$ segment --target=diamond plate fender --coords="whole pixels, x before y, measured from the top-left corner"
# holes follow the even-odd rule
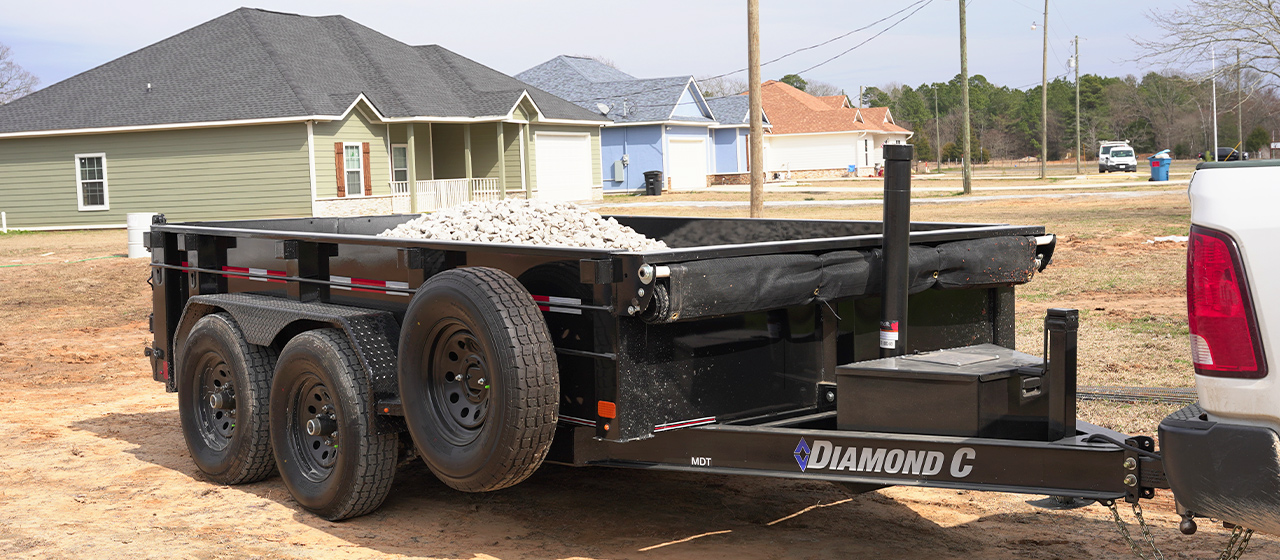
[[[222,311],[231,314],[250,344],[281,347],[292,337],[309,330],[332,327],[343,329],[350,340],[360,359],[371,389],[369,408],[380,433],[393,433],[405,430],[402,418],[376,414],[378,401],[398,400],[397,361],[396,352],[399,336],[399,326],[390,312],[313,302],[305,303],[287,299],[251,294],[236,293],[199,295],[189,298],[175,333],[172,348],[178,349],[174,356],[182,356],[181,348],[194,324],[205,315]]]

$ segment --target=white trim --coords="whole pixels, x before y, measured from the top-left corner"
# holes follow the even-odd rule
[[[523,100],[527,98],[532,106],[533,106],[537,116],[542,117],[543,113],[536,103],[528,93],[527,90],[522,90],[522,92],[507,114],[507,119],[514,119],[514,111],[520,104]]]
[[[363,142],[342,142],[343,150],[343,158],[344,194],[344,198],[355,198],[364,197],[364,180],[365,172],[363,159]],[[350,146],[356,147],[359,154],[359,160],[361,164],[360,171],[360,179],[356,190],[357,194],[352,195],[352,191],[349,181],[349,174],[351,169],[346,162],[346,149]]]
[[[78,211],[105,211],[110,209],[108,182],[107,158],[104,152],[92,153],[76,154],[73,158],[73,166],[75,171],[77,198],[77,207]],[[81,158],[100,158],[102,167],[102,178],[103,204],[90,206],[84,204],[83,180],[79,163]]]
[[[594,120],[589,121],[585,120],[565,119],[542,118],[536,124],[557,124],[572,125],[595,126],[608,126],[608,121],[602,120],[598,121]]]
[[[49,226],[27,227],[11,227],[9,231],[46,231],[69,230],[87,230],[110,229],[126,229],[128,224],[121,223],[119,224],[74,225],[66,226]]]
[[[860,135],[873,134],[893,135],[896,134],[910,134],[910,131],[893,131],[871,130],[847,130],[845,131],[819,132],[809,133],[770,133],[771,137],[811,136],[822,135],[849,134],[856,134]]]
[[[221,121],[211,121],[187,123],[178,123],[92,128],[33,131],[0,133],[0,138],[11,138],[96,134],[142,131],[188,129],[289,123],[301,123],[308,120],[327,121],[339,120],[343,117],[322,116],[305,116]]]
[[[670,149],[666,125],[659,128],[661,132],[662,160],[662,169],[664,182],[667,178],[670,170],[669,165],[668,153]],[[666,185],[660,185],[659,193],[666,190]]]
[[[318,193],[317,188],[316,163],[315,156],[313,121],[308,120],[306,123],[307,131],[307,143],[309,156],[308,160],[311,197],[312,201],[312,215],[315,216],[318,212],[318,207],[316,203]]]
[[[317,199],[317,202],[326,202],[347,201],[352,199],[349,197],[326,197]],[[372,195],[361,197],[364,200],[391,198],[398,196],[394,194],[388,194],[386,195]]]
[[[517,140],[519,144],[520,172],[521,182],[521,188],[526,194],[529,192],[527,180],[526,159],[526,152],[525,148],[527,124],[522,124],[518,126],[519,132],[519,136]]]
[[[685,85],[685,91],[689,91],[691,85],[695,103],[697,103],[700,109],[704,111],[708,118],[715,120],[714,114],[709,105],[705,100],[697,86],[696,82],[691,75],[688,81]],[[684,96],[682,91],[681,96],[677,98],[676,104],[673,105],[671,110],[668,115],[668,119],[671,119],[679,105],[679,99]]]
[[[649,121],[637,122],[615,123],[609,123],[602,126],[607,127],[621,127],[632,126],[655,125],[700,126],[711,127],[716,126],[720,123],[712,122],[682,121],[676,120],[666,120],[664,121]],[[545,120],[541,122],[549,122]]]
[[[590,137],[592,133],[586,132],[574,132],[552,131],[544,131],[540,130],[534,132],[535,142],[537,136],[543,135],[552,136],[585,136]]]

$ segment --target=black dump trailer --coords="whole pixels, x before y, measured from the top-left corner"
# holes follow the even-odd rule
[[[178,395],[182,429],[196,465],[214,481],[231,485],[263,479],[277,470],[293,496],[304,508],[335,521],[377,509],[388,493],[397,461],[415,451],[445,484],[465,492],[506,488],[527,478],[544,460],[568,465],[647,468],[833,481],[858,489],[903,485],[1029,493],[1135,502],[1167,485],[1151,439],[1120,434],[1075,419],[1076,311],[1050,310],[1041,358],[1014,350],[1014,290],[1049,264],[1055,243],[1041,226],[909,222],[909,157],[888,145],[885,222],[616,216],[619,222],[670,246],[666,251],[636,252],[377,237],[412,216],[288,219],[170,224],[158,217],[151,231],[154,344],[148,350],[155,378]]]

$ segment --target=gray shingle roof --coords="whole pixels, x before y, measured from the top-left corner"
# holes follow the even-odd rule
[[[605,116],[616,123],[626,123],[677,120],[691,122],[712,123],[713,119],[693,117],[670,117],[681,96],[689,86],[692,76],[638,79],[592,59],[562,55],[515,75],[517,79],[546,90],[600,116],[598,104],[608,105],[610,109]]]
[[[705,99],[718,123],[725,125],[736,125],[749,124],[749,97],[742,95],[729,96],[709,98]]]
[[[603,120],[600,116],[439,46],[409,46],[342,16],[313,17],[242,8],[19,99],[0,108],[0,133],[342,114],[362,92],[382,115],[389,117],[482,117],[506,115],[526,90],[547,119]]]

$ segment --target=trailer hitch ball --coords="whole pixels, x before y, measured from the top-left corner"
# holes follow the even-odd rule
[[[209,404],[211,408],[221,410],[230,410],[235,408],[235,401],[233,396],[224,391],[222,392],[214,393],[209,395]]]
[[[1180,532],[1185,535],[1191,535],[1195,534],[1198,528],[1196,523],[1194,520],[1192,515],[1189,514],[1184,516],[1179,525]]]

